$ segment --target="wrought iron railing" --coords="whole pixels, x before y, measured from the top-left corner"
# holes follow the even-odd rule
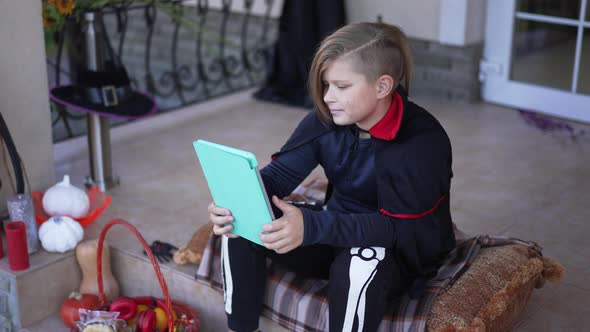
[[[242,0],[244,6],[237,11],[233,0],[220,0],[219,6],[212,6],[208,0],[183,1],[179,0],[154,0],[147,4],[131,1],[109,6],[102,9],[103,18],[111,44],[125,66],[131,79],[133,88],[152,94],[158,103],[160,113],[258,85],[264,81],[273,44],[277,36],[278,20],[270,14],[276,4],[274,0]],[[56,105],[52,105],[53,131],[54,142],[85,134],[85,115]],[[68,83],[72,78],[72,72],[69,67],[71,60],[66,50],[67,41],[65,28],[54,37],[57,44],[56,51],[48,56],[49,85],[53,86]],[[253,13],[255,2],[263,9]],[[118,124],[126,120],[111,120],[112,125]]]

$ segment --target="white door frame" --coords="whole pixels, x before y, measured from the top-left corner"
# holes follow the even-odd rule
[[[566,19],[557,19],[541,15],[518,14],[520,18],[530,18],[573,26],[577,26],[578,30],[577,46],[572,87],[570,91],[561,90],[510,80],[511,57],[516,7],[516,0],[488,0],[487,5],[487,14],[484,53],[481,67],[482,91],[482,98],[487,101],[530,111],[535,111],[564,118],[590,123],[590,95],[585,95],[574,93],[578,79],[577,74],[579,66],[582,40],[580,30],[590,27],[590,23],[582,23],[576,20]],[[581,15],[585,13],[589,0],[581,0]]]

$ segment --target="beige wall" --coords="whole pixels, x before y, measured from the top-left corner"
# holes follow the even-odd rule
[[[408,36],[413,38],[440,42],[446,44],[460,46],[483,42],[484,34],[486,0],[353,0],[345,0],[348,22],[376,21],[378,14],[382,16],[384,22],[399,25]],[[258,15],[264,14],[266,9],[265,0],[255,0],[252,12]],[[280,16],[284,0],[275,0],[272,7],[271,16],[276,17]],[[237,12],[243,12],[244,0],[233,0],[231,10]],[[221,8],[221,0],[210,0],[209,5],[213,8]]]
[[[486,7],[486,0],[468,0],[468,5],[465,43],[468,44],[479,43],[483,42],[485,35]]]
[[[484,36],[486,13],[486,0],[440,0],[441,4],[439,27],[439,42],[449,45],[461,46],[480,43],[484,41]]]
[[[41,16],[41,2],[36,0],[0,0],[0,110],[9,128],[16,146],[21,155],[33,190],[43,190],[53,183],[55,177],[48,96],[47,78]],[[3,184],[0,194],[0,211],[4,211],[6,204],[6,196],[13,193],[7,176],[5,164],[12,169],[8,156],[5,163],[0,152],[0,174]]]
[[[267,10],[266,0],[254,0],[252,7],[252,13],[256,15],[265,15]],[[274,0],[271,9],[270,13],[271,17],[278,18],[280,15],[284,1],[285,0]],[[231,6],[230,10],[233,12],[237,12],[241,13],[245,12],[244,8],[245,4],[245,0],[234,0],[231,2]],[[211,8],[222,9],[222,0],[209,0],[208,3],[209,7]],[[195,0],[188,0],[183,3],[189,5],[194,5],[198,2]]]
[[[438,41],[440,8],[440,0],[362,0],[345,0],[347,14],[349,23],[364,21],[375,22],[378,14],[382,16],[384,22],[400,26],[409,37],[420,39]]]
[[[369,21],[376,21],[377,15],[381,15],[386,23],[398,24],[409,37],[419,39],[439,42],[444,44],[460,46],[483,42],[484,36],[486,0],[415,0],[411,1],[405,0],[345,0],[348,18],[350,22]]]

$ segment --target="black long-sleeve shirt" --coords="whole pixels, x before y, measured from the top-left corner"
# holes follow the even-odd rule
[[[328,202],[326,211],[314,211],[302,209],[304,220],[304,244],[319,243],[342,247],[373,246],[392,247],[395,231],[393,225],[379,212],[377,194],[377,183],[375,169],[375,157],[374,144],[370,138],[359,138],[357,134],[358,130],[353,127],[342,127],[286,152],[280,155],[260,172],[269,195],[276,194],[279,198],[288,195],[295,187],[301,183],[318,164],[322,166],[333,188],[332,196]]]
[[[272,162],[260,172],[268,193],[280,197],[288,195],[318,164],[322,166],[333,188],[332,196],[328,202],[327,211],[313,211],[302,209],[304,221],[304,245],[318,243],[342,247],[375,246],[393,248],[403,274],[413,279],[430,276],[435,273],[444,255],[454,247],[455,242],[450,211],[450,191],[452,155],[450,141],[443,127],[430,113],[408,100],[404,90],[400,87],[394,97],[392,104],[385,116],[370,131],[371,139],[358,139],[356,126],[325,126],[314,112],[305,117]]]

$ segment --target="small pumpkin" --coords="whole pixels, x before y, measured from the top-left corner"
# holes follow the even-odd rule
[[[62,253],[75,248],[78,243],[83,239],[84,232],[82,226],[76,221],[69,217],[63,216],[53,216],[42,224],[38,232],[39,238],[44,249],[49,252],[58,252]]]
[[[44,193],[42,201],[43,207],[46,213],[51,216],[69,216],[73,218],[80,218],[86,216],[88,213],[90,205],[88,196],[86,192],[70,184],[70,180],[69,175],[64,175],[63,180],[50,188]]]
[[[92,310],[99,309],[100,303],[98,296],[93,294],[81,294],[77,292],[72,292],[62,305],[60,311],[60,315],[65,324],[69,327],[72,327],[75,321],[78,321],[80,318],[78,309],[83,308],[83,309]]]

